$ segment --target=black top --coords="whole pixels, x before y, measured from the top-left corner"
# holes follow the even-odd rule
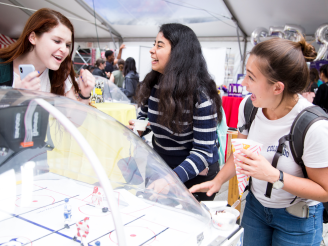
[[[312,92],[316,93],[318,89],[318,87],[317,83],[313,82],[310,86],[309,91]]]
[[[108,63],[110,62],[106,61],[106,65],[105,70],[107,72],[111,72],[111,73],[115,70],[114,67],[113,63]]]
[[[92,73],[93,75],[100,76],[106,78],[107,78],[106,73],[104,72],[105,71],[98,68],[95,68]]]
[[[317,90],[316,95],[313,101],[313,104],[319,106],[328,112],[328,83],[323,83],[325,84],[320,85],[319,89]]]

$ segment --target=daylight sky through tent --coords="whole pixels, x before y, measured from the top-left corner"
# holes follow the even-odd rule
[[[96,12],[99,14],[111,24],[116,25],[140,25],[157,26],[164,23],[175,22],[186,24],[212,22],[220,20],[230,26],[234,27],[230,20],[231,16],[222,1],[214,0],[202,0],[204,1],[194,0],[183,1],[177,0],[84,0],[92,9],[94,3]]]

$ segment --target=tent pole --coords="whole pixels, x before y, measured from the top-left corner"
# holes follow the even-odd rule
[[[247,37],[244,36],[244,49],[243,62],[241,70],[241,73],[244,73],[246,59],[246,55],[247,45]]]
[[[22,5],[22,4],[15,0],[9,0],[10,2],[17,6],[24,7],[22,8],[20,9],[27,14],[29,16],[30,16],[34,13],[31,11],[26,9],[22,9],[25,8],[26,8],[26,7]]]
[[[245,64],[245,58],[247,43],[247,35],[246,33],[240,25],[239,21],[237,19],[234,14],[232,9],[229,3],[228,4],[228,0],[223,0],[223,2],[229,11],[232,17],[232,20],[236,23],[237,27],[242,32],[244,39],[244,53],[240,55],[243,59],[242,67],[241,68],[240,73],[243,73]],[[238,37],[239,46],[240,44],[239,38]]]

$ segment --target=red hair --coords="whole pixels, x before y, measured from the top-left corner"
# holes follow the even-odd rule
[[[72,49],[70,53],[61,64],[58,70],[53,71],[51,78],[51,93],[59,95],[64,95],[65,91],[65,80],[70,76],[74,87],[77,92],[79,90],[77,82],[75,80],[75,73],[73,68],[72,59],[71,59],[74,48],[74,29],[72,24],[69,19],[64,16],[60,13],[51,9],[46,8],[42,8],[31,15],[27,22],[21,35],[17,41],[13,44],[7,47],[0,50],[0,58],[6,60],[5,63],[9,63],[11,62],[20,56],[25,54],[33,50],[34,46],[29,42],[29,37],[32,32],[35,32],[36,36],[39,37],[44,33],[48,32],[52,29],[61,24],[65,25],[72,33],[71,40],[72,38]]]

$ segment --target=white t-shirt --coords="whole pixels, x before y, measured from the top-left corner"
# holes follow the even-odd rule
[[[289,113],[280,119],[274,120],[270,120],[265,117],[262,111],[262,108],[259,108],[255,118],[251,126],[249,133],[245,130],[241,133],[249,136],[247,138],[263,144],[261,155],[264,156],[271,164],[278,145],[278,140],[284,135],[289,134],[291,126],[298,113],[302,111],[305,108],[313,105],[300,95],[297,103]],[[304,142],[304,150],[302,158],[304,162],[305,166],[312,168],[321,168],[328,167],[328,153],[327,149],[328,129],[328,121],[324,120],[320,120],[312,125],[307,132]],[[252,177],[252,184],[251,189],[254,195],[263,206],[271,208],[283,208],[291,206],[291,202],[296,196],[282,189],[278,190],[272,189],[271,198],[265,197],[267,182]],[[294,176],[300,177],[304,177],[301,168],[294,160],[290,149],[289,142],[285,142],[286,146],[283,151],[283,155],[278,158],[277,169]],[[245,124],[244,108],[247,98],[246,96],[241,103],[239,108],[238,127],[240,127]],[[294,204],[302,200],[306,202],[310,206],[318,204],[319,202],[308,199],[297,198]]]
[[[39,76],[41,82],[41,86],[40,91],[47,92],[51,92],[51,86],[49,76],[49,70],[50,69],[46,68],[43,73]],[[72,86],[72,81],[71,83],[70,75],[65,81],[65,92],[63,93],[67,93],[70,90]],[[14,72],[14,74],[13,79],[14,77],[13,84],[13,88],[15,88],[15,80],[18,79],[19,79],[19,75]]]

